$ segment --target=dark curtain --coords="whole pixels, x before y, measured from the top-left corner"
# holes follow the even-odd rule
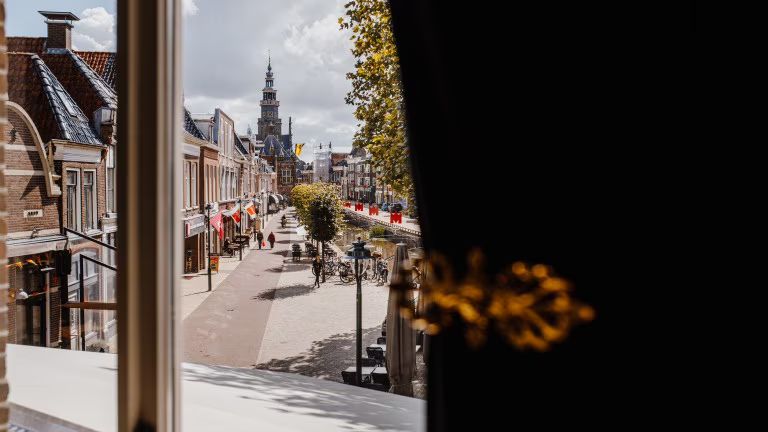
[[[517,260],[548,264],[575,284],[574,296],[594,306],[598,319],[575,329],[566,341],[545,353],[517,351],[493,335],[482,349],[467,348],[461,327],[445,331],[433,339],[428,358],[428,431],[520,430],[531,423],[541,427],[563,424],[590,426],[633,404],[623,397],[634,392],[633,381],[641,372],[618,347],[624,337],[618,323],[623,311],[614,294],[629,290],[628,279],[639,279],[644,261],[638,247],[663,204],[646,205],[648,180],[662,174],[658,167],[672,152],[664,147],[682,134],[680,122],[686,96],[674,86],[686,86],[677,64],[684,53],[659,48],[659,44],[630,43],[616,33],[632,10],[585,9],[582,3],[520,5],[509,11],[495,2],[455,3],[436,0],[391,0],[394,28],[402,68],[413,173],[425,248],[446,256],[459,274],[464,271],[468,250],[478,247],[486,254],[488,275]],[[689,17],[681,14],[681,27],[687,26]]]

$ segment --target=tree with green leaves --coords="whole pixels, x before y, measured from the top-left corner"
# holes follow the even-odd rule
[[[335,185],[327,183],[299,184],[293,188],[291,192],[292,201],[307,231],[312,239],[318,241],[321,246],[321,259],[323,263],[323,282],[325,282],[325,265],[324,258],[325,242],[333,241],[343,228],[343,205]]]
[[[356,57],[355,70],[346,75],[352,84],[352,90],[346,95],[346,103],[355,106],[355,116],[360,122],[353,141],[353,146],[366,148],[371,155],[374,166],[381,168],[381,177],[399,196],[407,196],[410,202],[415,203],[409,163],[409,150],[406,140],[404,106],[398,57],[391,25],[391,14],[387,0],[352,0],[345,4],[345,16],[339,18],[340,29],[351,31],[353,44],[352,53]]]

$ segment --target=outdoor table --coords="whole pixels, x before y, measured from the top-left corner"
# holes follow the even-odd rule
[[[386,367],[379,366],[375,368],[375,369],[371,374],[371,378],[373,382],[378,384],[389,385],[389,378],[388,373]]]
[[[386,345],[384,344],[372,344],[368,346],[371,347],[376,347],[381,348],[386,354]]]
[[[371,375],[377,367],[362,367],[361,370],[362,370],[362,374],[363,376],[367,375]],[[349,367],[344,371],[347,372],[356,373],[356,367]]]

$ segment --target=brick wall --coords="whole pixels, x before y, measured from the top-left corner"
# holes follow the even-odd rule
[[[71,30],[69,24],[57,23],[48,23],[48,33],[47,48],[64,48],[71,49]]]
[[[6,380],[5,354],[8,337],[7,317],[8,281],[5,263],[6,257],[5,236],[7,232],[6,217],[6,209],[7,187],[5,183],[4,169],[5,163],[4,152],[5,148],[6,112],[4,97],[0,97],[0,431],[7,431],[9,419],[9,409],[7,400],[8,394],[8,384]],[[6,77],[8,68],[7,58],[5,52],[6,43],[5,30],[5,7],[4,0],[0,0],[0,95],[6,95],[8,90]]]
[[[36,228],[43,230],[59,228],[60,199],[48,196],[45,184],[45,177],[41,175],[13,175],[6,178],[8,193],[7,209],[8,213],[8,233],[30,231]],[[6,168],[14,170],[28,170],[43,171],[43,165],[29,129],[24,122],[16,112],[10,111],[8,115],[8,123],[3,135],[6,143],[15,146],[28,146],[29,150],[6,149]],[[35,210],[43,209],[43,217],[24,218],[24,210]]]
[[[69,205],[66,190],[66,169],[78,169],[80,172],[80,182],[81,194],[85,194],[82,190],[83,182],[83,169],[89,170],[96,169],[97,195],[97,210],[96,215],[99,219],[106,211],[106,163],[103,159],[99,164],[85,163],[79,163],[64,161],[55,164],[57,171],[62,177],[61,185],[62,189],[62,197],[61,202],[62,214],[65,215]],[[84,195],[81,195],[81,231],[85,231],[85,202]],[[65,223],[62,215],[62,217],[62,223]]]

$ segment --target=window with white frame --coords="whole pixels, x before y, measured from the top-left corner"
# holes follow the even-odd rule
[[[231,174],[232,182],[231,180],[230,198],[234,198],[238,196],[237,190],[238,174],[236,170],[233,170]]]
[[[190,170],[189,174],[190,178],[190,188],[189,192],[190,200],[190,206],[194,207],[198,206],[198,195],[197,180],[198,162],[190,162]]]
[[[97,229],[98,220],[97,211],[96,182],[96,170],[83,170],[83,191],[85,215],[85,230],[93,230]]]
[[[183,207],[189,207],[189,200],[190,178],[190,165],[188,161],[184,161],[183,178],[183,188],[182,186],[183,194]]]
[[[110,146],[108,150],[106,165],[106,213],[113,213],[116,211],[115,180],[115,146]]]
[[[80,219],[81,198],[80,187],[80,174],[79,170],[67,169],[66,174],[67,211],[66,222],[67,228],[77,231],[80,231],[81,224]]]
[[[226,186],[225,171],[223,167],[219,169],[220,173],[220,177],[219,175],[220,181],[219,190],[220,196],[222,200],[226,199],[226,192],[225,188]]]

